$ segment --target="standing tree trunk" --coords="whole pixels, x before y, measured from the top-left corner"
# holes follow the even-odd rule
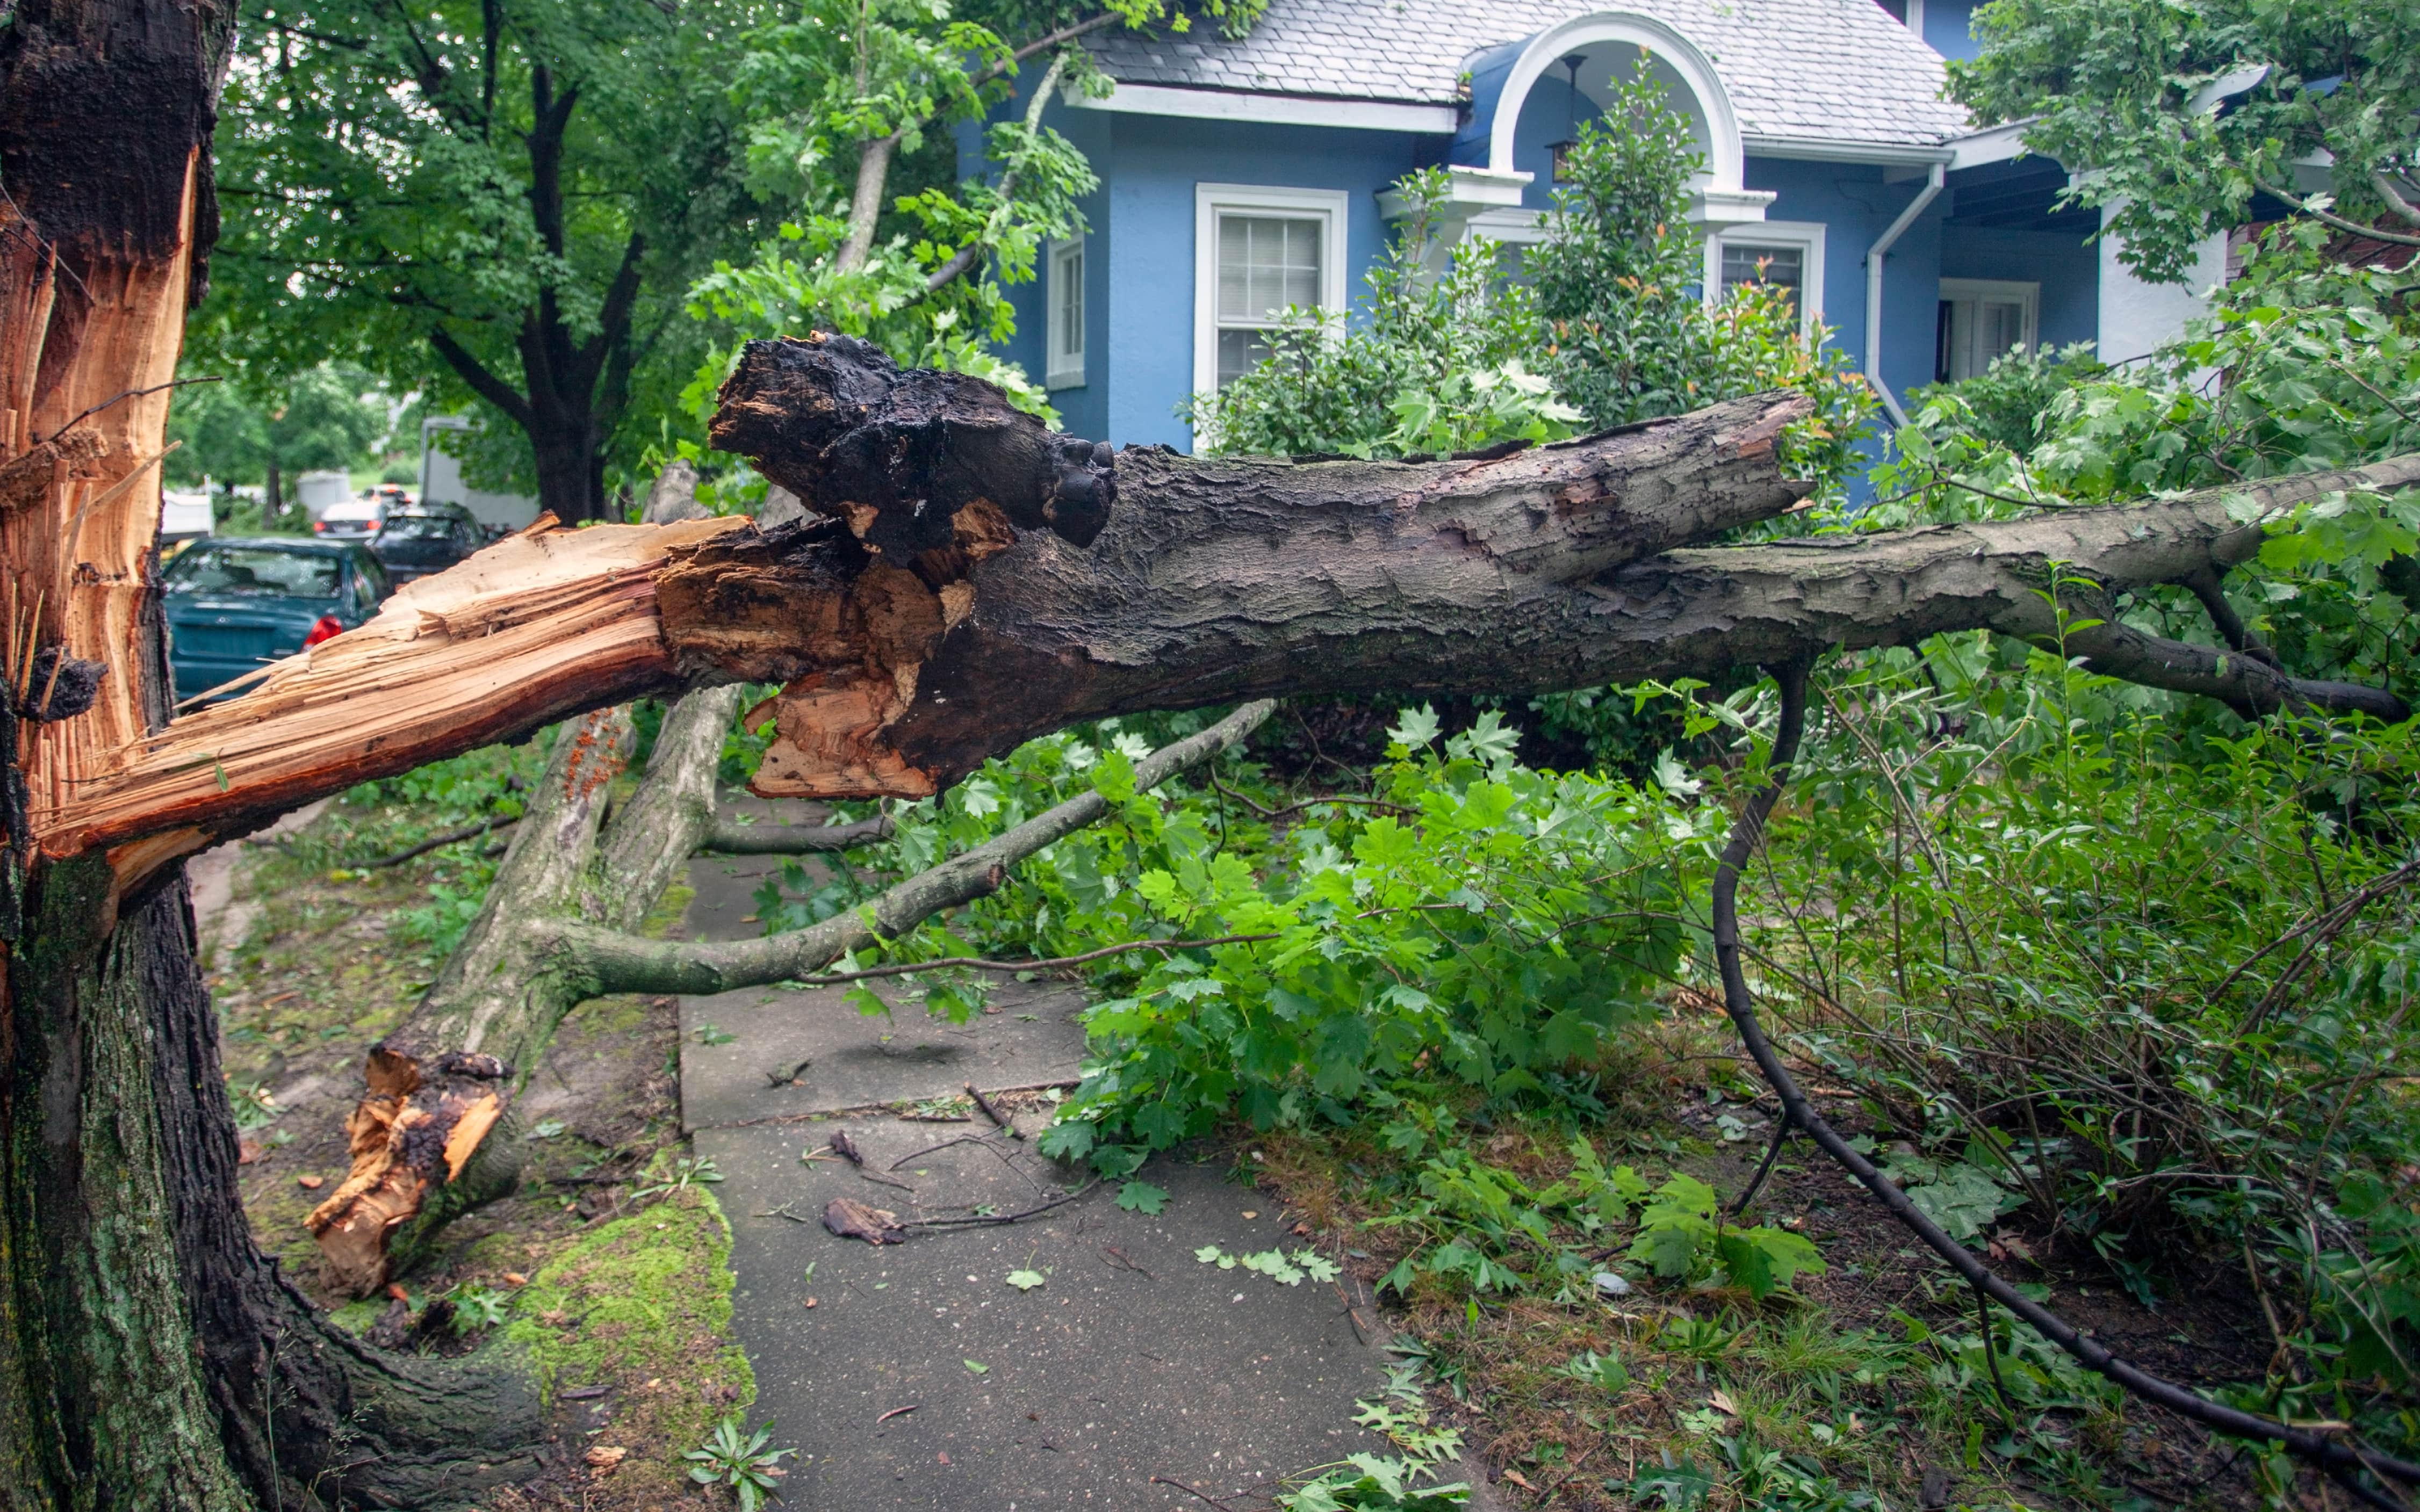
[[[19,0],[0,40],[0,1500],[8,1509],[448,1505],[536,1469],[544,1425],[520,1381],[380,1357],[325,1321],[255,1247],[237,1196],[235,1128],[219,1069],[215,1015],[194,963],[194,927],[181,865],[150,866],[133,886],[122,854],[43,862],[27,809],[59,801],[167,719],[164,635],[153,582],[159,456],[184,316],[215,225],[207,148],[233,8],[154,0]]]
[[[523,430],[532,447],[540,507],[569,525],[608,518],[604,480],[606,449],[627,406],[634,315],[645,242],[633,232],[596,316],[596,329],[584,341],[574,341],[568,314],[551,285],[541,289],[535,306],[524,312],[517,341],[523,383],[518,392],[440,325],[429,332],[432,348],[470,387]],[[581,97],[578,88],[556,92],[551,71],[540,66],[531,75],[533,126],[524,138],[532,173],[527,195],[535,228],[551,255],[559,260],[566,253],[566,207],[561,168],[566,131]]]
[[[283,510],[281,468],[273,455],[266,462],[263,499],[262,521],[265,528],[274,528],[280,519]]]

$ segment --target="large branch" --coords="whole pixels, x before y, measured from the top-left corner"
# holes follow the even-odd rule
[[[899,936],[935,914],[988,895],[1003,883],[1010,869],[1047,846],[1098,821],[1108,813],[1107,800],[1096,791],[1063,801],[994,839],[896,885],[869,904],[802,929],[746,941],[694,943],[659,941],[576,923],[559,924],[553,932],[557,945],[595,993],[673,993],[708,995],[799,978],[819,970],[843,954]],[[1136,791],[1146,791],[1240,743],[1274,711],[1275,703],[1264,700],[1247,704],[1208,729],[1157,750],[1136,765]]]
[[[565,727],[482,907],[423,1000],[366,1055],[366,1093],[349,1120],[352,1171],[308,1219],[334,1280],[360,1295],[373,1290],[454,1216],[516,1185],[520,1165],[511,1098],[533,1072],[565,1015],[592,994],[562,965],[545,928],[549,920],[585,918],[610,930],[635,931],[712,826],[714,780],[724,737],[737,710],[740,689],[727,686],[690,693],[665,717],[644,780],[606,824],[607,795],[627,764],[634,734],[627,710],[597,713]]]
[[[1939,632],[1988,627],[2049,644],[2060,627],[2041,592],[2057,573],[2101,585],[2068,592],[2072,614],[2103,618],[2102,594],[2224,574],[2257,550],[2263,531],[2228,509],[2246,498],[2272,513],[2338,489],[2389,490],[2420,481],[2420,456],[2129,505],[1884,534],[1736,547],[1699,545],[1792,506],[1807,487],[1781,475],[1776,440],[1804,404],[1776,393],[1512,455],[1418,462],[1195,458],[1155,447],[1122,451],[1047,432],[972,378],[899,371],[862,344],[836,338],[753,344],[725,389],[714,438],[801,498],[819,518],[766,532],[739,518],[565,532],[540,527],[404,591],[371,624],[276,666],[256,688],[128,747],[105,775],[37,810],[37,832],[54,856],[108,846],[121,878],[312,798],[598,705],[705,679],[783,684],[749,719],[775,733],[755,785],[770,796],[925,796],[1018,741],[1090,717],[1293,694],[1481,689],[1517,695],[1781,661],[1826,648],[1913,644]],[[2148,637],[2111,622],[2070,637],[2070,650],[2119,677],[2223,698],[2247,714],[2296,705],[2401,715],[2377,691],[2299,680],[2250,655]]]

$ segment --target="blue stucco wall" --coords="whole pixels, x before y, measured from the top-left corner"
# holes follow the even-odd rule
[[[1885,170],[1879,166],[1750,157],[1744,175],[1747,187],[1777,193],[1766,213],[1772,221],[1822,222],[1825,226],[1825,271],[1820,314],[1835,332],[1832,342],[1860,366],[1864,358],[1866,306],[1865,252],[1923,188],[1921,179],[1885,182]],[[1905,231],[1887,255],[1885,270],[1882,375],[1897,392],[1931,378],[1945,195]]]
[[[2097,248],[2062,233],[1952,225],[1945,227],[1940,277],[2040,282],[2039,335],[2045,347],[2096,338],[2098,323],[2099,259]]]
[[[1100,123],[1102,146],[1081,140],[1103,180],[1102,208],[1093,212],[1086,391],[1063,391],[1056,399],[1071,428],[1122,444],[1163,443],[1189,451],[1191,434],[1174,409],[1192,389],[1196,185],[1203,182],[1342,191],[1349,194],[1344,248],[1348,295],[1357,294],[1361,276],[1389,234],[1377,210],[1376,193],[1413,167],[1414,138],[1407,133],[1229,123],[1071,110],[1062,114]],[[1040,373],[1039,288],[1020,297],[1017,356]]]

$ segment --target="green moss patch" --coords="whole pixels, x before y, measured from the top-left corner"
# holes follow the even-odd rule
[[[718,1419],[752,1405],[756,1386],[747,1359],[733,1338],[729,1227],[712,1195],[694,1187],[678,1190],[634,1212],[596,1225],[551,1259],[515,1297],[513,1319],[502,1330],[504,1347],[524,1350],[551,1404],[567,1391],[602,1385],[610,1390],[594,1410],[582,1407],[566,1426],[566,1439],[629,1452],[610,1478],[597,1484],[591,1507],[658,1504],[686,1487],[680,1453],[696,1446]]]

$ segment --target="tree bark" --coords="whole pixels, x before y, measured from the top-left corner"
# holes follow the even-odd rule
[[[737,713],[740,689],[721,687],[690,694],[664,719],[647,776],[629,803],[606,824],[607,795],[628,761],[633,730],[626,708],[593,714],[565,728],[479,913],[427,995],[405,1021],[369,1050],[365,1072],[368,1093],[349,1122],[354,1163],[348,1179],[313,1212],[308,1223],[336,1282],[364,1296],[419,1257],[439,1230],[459,1213],[512,1189],[520,1163],[510,1105],[566,1013],[595,994],[540,928],[548,919],[584,918],[616,932],[634,931],[706,837],[713,819],[713,779],[725,733]]]
[[[2108,595],[2226,571],[2251,558],[2264,532],[2229,512],[2230,500],[2274,511],[2339,488],[2390,490],[2420,480],[2420,455],[2157,501],[2000,522],[1754,546],[1698,545],[1792,507],[1807,486],[1782,476],[1776,441],[1803,402],[1770,393],[1553,446],[1419,462],[1192,458],[1156,447],[1123,451],[1047,432],[976,378],[897,370],[863,344],[837,337],[752,345],[725,391],[714,436],[807,502],[816,517],[766,532],[738,518],[528,533],[399,594],[376,621],[276,667],[255,693],[205,710],[130,750],[107,777],[38,806],[34,825],[51,855],[107,847],[123,886],[166,859],[313,798],[589,708],[704,679],[783,684],[748,720],[776,727],[756,787],[771,796],[923,796],[1021,740],[1087,718],[1261,697],[1377,690],[1544,692],[1654,676],[1700,675],[1838,648],[1913,644],[1940,632],[1985,627],[2051,645],[2061,623],[2042,595],[2056,574],[2068,618],[2104,618],[2065,642],[2098,670],[2145,684],[2219,698],[2250,716],[2289,706],[2406,715],[2384,691],[2298,678],[2250,655],[2144,635],[2106,613]]]
[[[714,820],[713,785],[724,733],[737,711],[737,687],[690,692],[663,721],[646,776],[628,803],[601,827],[605,794],[627,759],[632,725],[619,708],[566,727],[480,913],[420,1006],[367,1054],[365,1096],[349,1121],[354,1169],[307,1221],[335,1283],[365,1296],[413,1264],[449,1222],[515,1188],[523,1159],[511,1104],[566,1013],[587,998],[620,991],[716,992],[813,972],[845,951],[905,933],[937,912],[990,893],[1023,858],[1107,813],[1098,793],[1070,798],[1001,837],[903,883],[870,904],[811,928],[728,947],[644,940],[633,933],[691,855],[735,829]],[[1135,783],[1143,791],[1241,741],[1274,707],[1262,701],[1138,764]],[[798,849],[830,850],[888,834],[884,821],[790,832],[816,841]]]
[[[254,1247],[237,1197],[235,1129],[218,1069],[215,1017],[193,963],[194,931],[180,867],[148,867],[145,886],[129,889],[101,854],[46,865],[36,849],[28,806],[57,802],[166,721],[165,641],[153,583],[158,462],[183,318],[215,226],[206,152],[233,8],[144,0],[19,0],[0,40],[0,1505],[26,1509],[448,1504],[532,1470],[543,1429],[533,1397],[509,1376],[475,1377],[380,1359],[323,1321]]]

